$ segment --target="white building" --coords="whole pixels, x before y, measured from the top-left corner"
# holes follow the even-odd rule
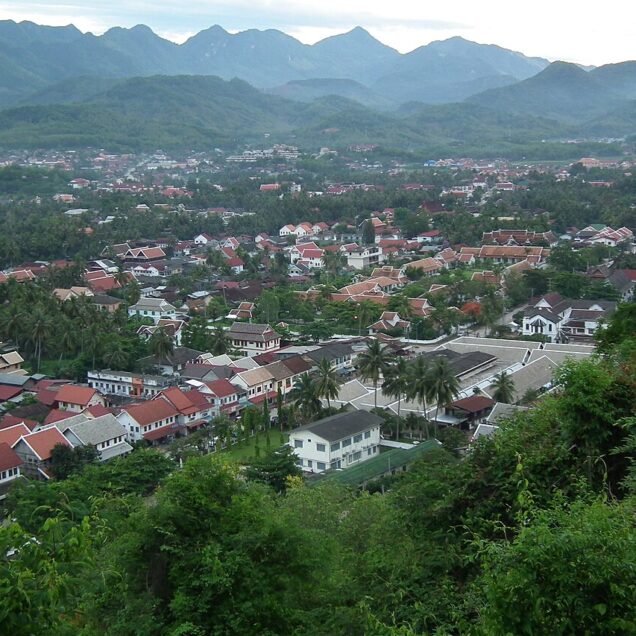
[[[151,398],[175,383],[172,379],[161,376],[140,374],[122,371],[102,370],[100,371],[88,371],[87,380],[88,385],[106,395],[115,395],[139,398]]]
[[[284,226],[279,230],[279,236],[284,237],[294,234],[296,230],[295,226],[291,224],[288,224]]]
[[[128,314],[130,317],[137,316],[144,318],[150,318],[156,325],[162,319],[176,320],[177,309],[165,300],[158,298],[142,297],[136,304],[129,307]]]
[[[105,461],[112,458],[124,455],[132,451],[132,447],[126,440],[127,430],[111,413],[103,416],[77,423],[67,427],[62,431],[67,440],[74,446],[94,446],[99,456],[100,461]]]
[[[227,335],[233,347],[240,350],[249,356],[253,356],[264,353],[280,349],[280,335],[273,330],[268,324],[255,324],[235,322],[227,332]]]
[[[334,415],[295,429],[290,433],[289,442],[298,458],[298,465],[306,472],[324,472],[329,470],[344,469],[369,459],[379,453],[380,431],[383,419],[369,412],[361,410]]]
[[[383,263],[385,259],[382,247],[375,245],[370,245],[372,246],[361,247],[346,253],[347,263],[348,266],[358,270],[375,267]]]

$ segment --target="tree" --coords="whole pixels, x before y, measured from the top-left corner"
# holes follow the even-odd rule
[[[150,338],[149,343],[150,349],[153,355],[160,359],[166,359],[171,355],[174,349],[174,343],[172,338],[162,326],[161,328],[157,328]]]
[[[42,308],[36,307],[31,316],[29,322],[29,326],[30,340],[34,343],[37,362],[37,370],[40,370],[43,341],[51,335],[52,323],[49,317]]]
[[[440,356],[435,359],[430,370],[430,393],[436,401],[435,428],[435,433],[437,438],[438,416],[440,406],[444,406],[453,400],[459,393],[459,382],[452,367],[446,358]]]
[[[325,270],[333,276],[337,275],[344,263],[344,258],[342,254],[338,251],[325,251],[323,257],[323,262]]]
[[[81,446],[71,447],[64,444],[56,444],[51,451],[50,468],[53,475],[58,479],[65,479],[75,472],[81,471],[86,464],[93,462],[97,459],[98,455],[96,449],[92,446]]]
[[[492,386],[494,390],[492,396],[497,402],[501,402],[511,404],[513,401],[515,393],[515,386],[514,381],[510,375],[504,371],[503,371],[495,376],[494,381],[491,386]]]
[[[372,381],[374,388],[374,407],[377,408],[377,394],[378,382],[385,370],[389,366],[390,358],[388,352],[378,339],[373,339],[367,345],[367,349],[358,356],[357,364],[363,379]]]
[[[432,397],[430,370],[430,366],[428,361],[425,357],[420,355],[411,363],[409,372],[410,386],[407,392],[408,398],[419,400],[422,406],[422,412],[424,420],[427,421],[427,405],[428,399]]]
[[[368,220],[363,223],[362,230],[362,240],[365,245],[371,245],[375,243],[375,230],[371,220]]]
[[[211,352],[215,355],[221,355],[227,353],[230,347],[229,339],[223,327],[217,325],[212,332],[209,338],[211,346]]]
[[[636,632],[636,615],[634,594],[636,575],[633,565],[636,558],[636,534],[633,530],[633,508],[627,505],[608,504],[598,501],[588,505],[576,502],[572,507],[558,508],[541,513],[526,527],[522,527],[518,536],[513,541],[493,542],[487,548],[483,575],[477,581],[475,587],[484,594],[477,634],[603,634],[618,635]]]
[[[298,465],[298,459],[293,450],[289,445],[284,445],[278,449],[267,452],[263,458],[252,461],[246,470],[245,475],[250,480],[264,483],[270,486],[278,493],[284,493],[287,487],[287,482],[290,477],[298,477],[303,473]]]
[[[410,383],[409,368],[407,361],[403,358],[399,358],[396,363],[387,367],[384,380],[382,387],[384,394],[398,399],[397,414],[396,439],[399,439],[399,434],[400,412],[402,397],[408,393]]]
[[[339,393],[339,387],[342,382],[340,377],[327,358],[323,358],[319,363],[318,368],[316,385],[316,393],[319,398],[325,398],[328,404],[328,408],[331,408],[330,401],[337,398]]]
[[[305,420],[308,421],[320,412],[321,408],[320,400],[316,392],[316,386],[309,374],[305,373],[298,378],[290,393],[290,397],[294,402]]]
[[[258,302],[258,310],[259,314],[266,323],[270,323],[275,322],[278,318],[280,310],[280,302],[276,292],[269,290],[264,290]]]
[[[120,339],[113,339],[108,344],[106,350],[102,356],[104,363],[112,369],[122,369],[126,367],[128,363],[128,354],[124,348]]]

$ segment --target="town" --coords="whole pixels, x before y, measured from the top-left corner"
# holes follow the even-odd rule
[[[374,152],[374,147],[353,147],[341,156],[323,147],[309,172],[298,165],[305,159],[296,146],[281,145],[230,156],[109,155],[68,152],[7,155],[2,162],[9,192],[3,202],[6,231],[3,237],[0,394],[3,494],[20,478],[47,480],[65,476],[70,461],[109,461],[149,445],[176,458],[203,453],[223,453],[245,464],[285,443],[293,452],[293,460],[312,481],[327,478],[361,486],[402,469],[439,443],[467,452],[476,439],[496,433],[499,419],[530,408],[555,388],[554,373],[567,360],[583,360],[595,354],[595,337],[622,303],[632,302],[636,283],[632,163],[585,158],[570,164],[515,165],[504,161],[440,160],[418,167],[357,159]],[[40,249],[12,215],[33,217],[47,246]],[[334,182],[319,175],[336,167],[350,178],[363,169],[366,180]],[[583,223],[570,211],[575,193],[586,210]],[[46,242],[56,231],[66,235],[64,242]],[[550,188],[555,204],[539,207]],[[612,204],[611,215],[597,211]]]

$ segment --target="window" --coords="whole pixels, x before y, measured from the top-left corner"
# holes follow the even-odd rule
[[[360,460],[361,456],[361,452],[359,451],[354,453],[353,452],[352,461],[356,461]]]
[[[348,438],[342,441],[342,446],[343,448],[351,445],[351,438]]]
[[[323,462],[317,462],[317,469],[320,470],[325,470],[326,468],[326,464]]]
[[[360,434],[356,435],[355,435],[353,439],[354,443],[360,442],[362,439],[362,435]]]
[[[326,446],[325,444],[317,443],[316,446],[318,452],[325,452],[326,450]]]
[[[366,431],[364,434],[364,438],[366,439],[370,438],[371,434],[371,432],[370,431]]]
[[[307,460],[307,467],[311,468],[313,467],[313,463],[312,460]]]
[[[297,448],[303,448],[303,441],[301,440],[295,439],[294,442],[294,447]]]
[[[330,445],[330,451],[332,452],[336,451],[340,449],[340,442],[337,442]]]

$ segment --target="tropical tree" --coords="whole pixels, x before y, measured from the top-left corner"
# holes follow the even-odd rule
[[[430,369],[430,365],[427,359],[423,356],[419,356],[411,363],[409,371],[409,388],[406,395],[411,399],[419,400],[422,406],[423,417],[427,422],[427,407],[428,401],[432,396]]]
[[[343,256],[340,252],[336,251],[329,251],[324,253],[323,257],[323,261],[324,265],[326,271],[333,275],[337,275],[340,269],[344,265],[344,260]]]
[[[24,315],[22,309],[19,305],[14,303],[15,304],[10,304],[6,311],[0,316],[0,332],[6,337],[12,339],[16,346],[19,347],[21,337],[23,332],[24,324]]]
[[[290,393],[290,397],[294,402],[304,419],[309,420],[321,411],[321,403],[316,391],[316,386],[314,382],[306,372],[299,377]]]
[[[328,404],[328,408],[331,408],[330,399],[336,399],[339,393],[339,387],[342,381],[336,370],[326,358],[323,358],[318,366],[318,373],[316,383],[316,393],[319,398],[325,398]]]
[[[52,327],[52,323],[48,314],[40,307],[36,307],[33,312],[29,324],[29,333],[31,342],[34,344],[34,351],[37,361],[37,370],[40,371],[42,348],[44,340],[50,336]]]
[[[217,355],[226,354],[230,346],[229,340],[225,331],[221,326],[217,326],[212,332],[209,340],[210,342],[211,352]]]
[[[368,343],[366,350],[359,355],[358,360],[358,365],[362,379],[373,381],[374,391],[374,407],[377,408],[377,394],[378,382],[380,378],[389,365],[390,359],[388,352],[378,339],[374,339]]]
[[[172,338],[163,327],[162,327],[155,330],[149,340],[150,349],[153,355],[160,359],[168,358],[172,353],[174,349],[174,343]]]
[[[388,367],[385,373],[385,377],[382,386],[383,392],[389,396],[397,398],[398,401],[397,412],[396,439],[399,439],[400,410],[402,397],[408,393],[410,382],[408,362],[403,358],[399,358],[395,364]]]
[[[439,356],[434,361],[430,373],[430,387],[431,395],[436,399],[435,430],[435,434],[437,438],[437,420],[440,406],[445,405],[452,401],[459,393],[459,382],[452,367],[446,358]]]
[[[492,396],[498,402],[508,403],[509,404],[513,402],[515,393],[515,386],[514,381],[510,375],[504,371],[496,375],[492,384],[494,390]]]
[[[122,344],[121,340],[117,339],[110,341],[102,357],[104,363],[109,367],[113,369],[121,369],[128,365],[128,354]]]

